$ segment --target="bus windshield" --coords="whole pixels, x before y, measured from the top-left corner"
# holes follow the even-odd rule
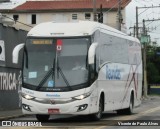
[[[87,58],[87,54],[90,43],[90,42],[89,38],[84,37],[86,38],[64,38],[58,39],[46,38],[42,39],[38,38],[32,39],[31,38],[27,39],[25,48],[24,57],[23,79],[24,87],[27,87],[31,89],[46,90],[53,90],[55,89],[59,91],[65,88],[66,89],[74,89],[74,87],[77,87],[82,88],[87,85],[88,81],[88,75]]]

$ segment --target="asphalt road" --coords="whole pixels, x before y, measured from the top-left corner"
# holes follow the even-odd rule
[[[52,116],[49,121],[48,123],[40,123],[44,126],[37,128],[46,129],[54,129],[58,128],[63,129],[77,129],[81,128],[86,129],[116,129],[114,128],[123,129],[148,129],[160,129],[160,97],[152,97],[148,99],[142,101],[142,103],[140,107],[134,109],[134,113],[131,115],[117,115],[116,112],[107,112],[103,114],[103,116],[102,120],[98,121],[91,121],[88,117],[80,116],[67,116],[69,115],[63,116]],[[34,115],[29,115],[31,116],[27,116],[18,118],[11,119],[11,121],[30,121],[35,121],[36,119]],[[30,128],[30,129],[33,127],[20,127],[19,128],[23,129]],[[17,127],[12,127],[12,129],[17,129]],[[133,124],[136,126],[131,126],[129,125]],[[7,129],[10,127],[5,127],[5,129]],[[157,125],[159,126],[154,126]]]

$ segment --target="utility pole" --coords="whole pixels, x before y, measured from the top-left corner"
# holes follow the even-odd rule
[[[117,29],[121,31],[121,25],[123,20],[121,10],[121,0],[118,0],[118,11],[117,16],[118,14],[117,19],[118,17],[117,24]]]
[[[139,40],[141,37],[141,41],[143,44],[143,51],[142,49],[143,53],[142,52],[143,56],[143,67],[144,73],[143,74],[144,78],[143,76],[143,83],[144,81],[143,86],[144,90],[143,94],[144,92],[144,97],[147,97],[147,93],[148,89],[147,86],[148,88],[147,83],[147,77],[146,62],[146,43],[149,42],[148,39],[148,35],[146,34],[145,25],[145,20],[143,20],[143,34],[140,38],[139,36],[139,32],[138,21],[138,16],[144,12],[145,12],[145,10],[139,14],[138,13],[138,9],[146,9],[146,10],[150,8],[160,8],[160,5],[156,6],[152,6],[154,5],[150,6],[146,7],[147,6],[143,7],[136,7],[136,36]],[[147,40],[142,42],[142,39],[145,40]]]
[[[136,35],[136,26],[134,24],[134,27],[132,27],[128,28],[131,29],[132,28],[133,30],[133,37],[137,36]]]
[[[102,3],[100,6],[100,12],[98,14],[98,22],[103,23],[103,14],[102,7]]]
[[[136,5],[136,37],[139,38],[139,33],[138,20],[138,7]]]
[[[134,38],[136,34],[136,26],[134,24],[134,29],[133,34]]]
[[[144,97],[147,97],[148,93],[148,88],[147,79],[147,75],[146,60],[146,56],[147,42],[143,44],[143,66],[144,74],[143,75],[144,79],[143,77],[144,83]],[[152,19],[144,20],[143,18],[143,36],[146,36],[147,38],[147,31],[145,26],[145,22],[158,21],[160,20],[159,18],[157,19]]]
[[[96,4],[96,0],[93,0],[93,11],[94,21],[97,21],[97,13]]]
[[[144,87],[144,97],[147,98],[148,93],[148,89],[147,78],[147,74],[146,61],[146,52],[147,46],[147,42],[143,44],[143,69],[144,73],[143,73]],[[143,18],[143,35],[146,36],[147,34],[145,27],[145,21]]]
[[[143,9],[156,8],[160,8],[160,4],[159,6],[152,6],[154,5],[150,6],[146,7],[147,6],[143,7],[136,7],[136,37],[139,38],[141,37],[139,37],[139,33],[138,20],[138,16],[141,14],[138,14],[138,9]],[[142,11],[141,15],[143,13]]]

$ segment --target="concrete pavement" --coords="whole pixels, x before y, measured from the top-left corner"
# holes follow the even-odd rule
[[[22,115],[22,110],[20,109],[15,109],[13,110],[0,110],[0,121],[9,119],[18,117],[23,116],[25,115],[23,113]]]

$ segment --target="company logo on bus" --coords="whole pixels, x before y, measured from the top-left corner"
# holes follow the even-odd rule
[[[55,102],[53,99],[51,100],[50,101],[51,104],[55,104]]]
[[[46,94],[46,97],[60,97],[60,95],[58,94]]]
[[[121,70],[117,67],[119,66],[114,66],[114,68],[109,68],[108,64],[107,66],[106,64],[106,79],[113,80],[120,80],[121,78]]]
[[[33,95],[35,93],[33,91],[27,90],[24,89],[23,92],[27,94]]]

